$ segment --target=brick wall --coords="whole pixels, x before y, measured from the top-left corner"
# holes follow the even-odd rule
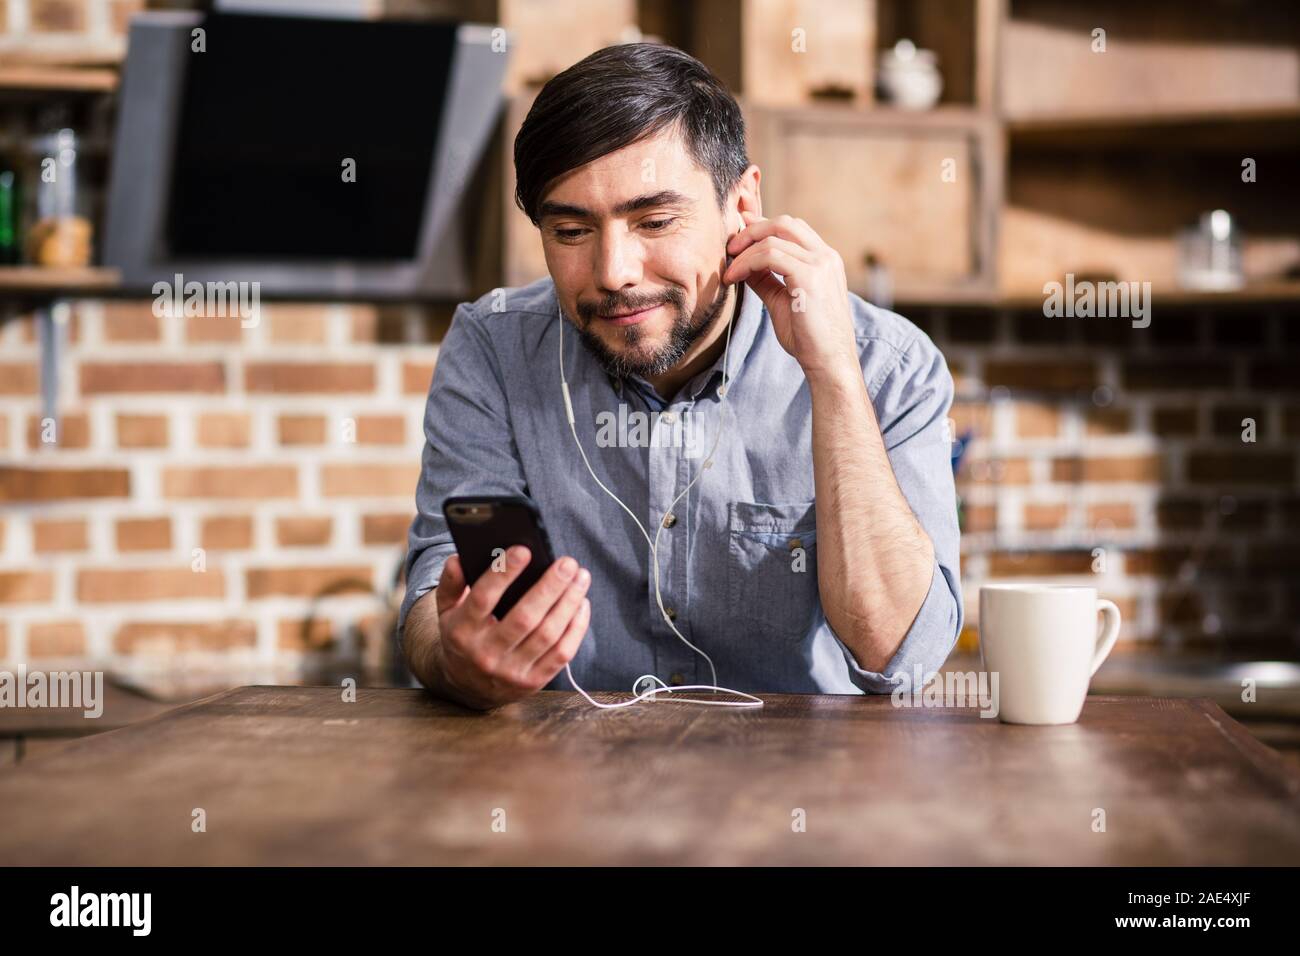
[[[1124,614],[1121,649],[1300,658],[1300,546],[1295,539],[1300,527],[1300,312],[1295,305],[1232,310],[1161,307],[1158,300],[1148,329],[1135,329],[1126,318],[1052,319],[1038,312],[936,311],[911,316],[934,336],[949,359],[959,390],[952,417],[957,436],[971,428],[976,434],[957,481],[965,502],[964,583],[970,624],[977,621],[978,585],[988,579],[1039,578],[1096,585]],[[1255,420],[1255,442],[1243,441],[1245,419]],[[962,644],[975,649],[973,629]]]
[[[234,318],[155,318],[148,303],[90,302],[67,307],[58,434],[41,427],[36,324],[23,316],[0,329],[0,658],[16,666],[91,660],[146,679],[173,681],[208,672],[231,682],[309,677],[328,663],[379,663],[385,643],[383,595],[402,555],[421,449],[423,401],[448,312],[378,310],[354,306],[264,305],[260,326],[245,331]],[[954,434],[975,431],[957,483],[964,500],[964,580],[970,626],[962,645],[973,650],[979,583],[994,577],[1093,583],[1124,612],[1123,649],[1205,650],[1297,658],[1300,413],[1300,320],[1280,310],[1216,314],[1156,310],[1150,329],[1134,330],[1125,319],[1050,320],[1033,313],[912,311],[946,352],[958,384]],[[1242,442],[1242,418],[1256,420],[1256,442]]]
[[[49,57],[91,59],[115,59],[125,51],[125,37],[129,18],[147,7],[146,0],[0,0],[0,56],[9,51],[20,53],[27,57]]]
[[[293,676],[315,659],[380,665],[387,592],[404,551],[422,443],[423,402],[447,314],[429,311],[382,311],[366,307],[264,304],[258,327],[243,330],[237,318],[156,318],[149,302],[86,302],[63,308],[59,422],[45,420],[38,392],[39,330],[32,316],[21,316],[0,328],[0,658],[19,665],[88,658],[156,682],[230,668],[252,678]]]

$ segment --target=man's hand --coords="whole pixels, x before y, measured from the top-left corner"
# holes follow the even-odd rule
[[[506,552],[506,569],[486,572],[468,588],[458,555],[452,555],[445,564],[436,593],[439,639],[434,663],[445,689],[461,703],[484,710],[529,696],[546,685],[575,655],[589,627],[591,604],[585,596],[592,576],[571,557],[558,559],[500,621],[491,613],[502,595],[531,561],[528,548],[516,545]]]
[[[727,252],[736,258],[721,276],[724,283],[746,282],[766,304],[780,345],[797,360],[807,376],[861,375],[847,290],[847,281],[842,258],[803,220],[784,215],[770,220],[744,209],[745,228],[728,240]],[[784,277],[784,285],[775,275]]]

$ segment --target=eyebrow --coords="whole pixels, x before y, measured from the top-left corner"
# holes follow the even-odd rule
[[[622,215],[647,208],[664,206],[687,207],[694,203],[691,198],[675,190],[666,189],[653,193],[645,194],[622,202],[613,207],[611,211],[612,215]],[[577,218],[594,219],[595,215],[591,210],[576,205],[545,200],[540,207],[540,220],[553,216],[567,216]]]

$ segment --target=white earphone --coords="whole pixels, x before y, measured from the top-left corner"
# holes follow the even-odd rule
[[[650,557],[654,572],[656,601],[664,620],[687,647],[704,657],[710,667],[713,684],[670,686],[653,674],[643,675],[634,682],[632,691],[636,696],[631,700],[613,704],[597,702],[577,683],[567,662],[566,672],[572,685],[594,706],[604,709],[614,709],[629,706],[664,692],[671,694],[678,691],[707,690],[731,694],[747,699],[738,701],[714,701],[695,698],[681,698],[675,702],[717,706],[746,707],[762,707],[764,701],[750,694],[718,686],[716,669],[710,656],[685,638],[676,628],[663,605],[660,589],[660,577],[657,555],[659,536],[665,526],[661,520],[653,542],[638,517],[601,481],[592,468],[577,434],[575,417],[564,369],[563,335],[566,322],[557,298],[557,314],[559,321],[559,362],[561,389],[570,430],[587,469],[600,488],[624,509],[636,524],[651,547]],[[723,380],[718,392],[721,399],[719,428],[713,444],[696,475],[669,505],[668,513],[713,463],[713,454],[719,443],[725,419],[725,405],[730,382],[728,361],[730,337],[735,314],[739,306],[739,298],[728,321],[723,360]],[[659,685],[638,693],[636,688],[648,680]]]

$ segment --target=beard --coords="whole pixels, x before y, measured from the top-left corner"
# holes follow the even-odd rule
[[[693,344],[710,330],[724,307],[730,287],[720,284],[718,295],[694,316],[686,312],[684,291],[676,287],[668,289],[658,301],[627,301],[609,298],[602,300],[598,306],[577,305],[582,322],[577,329],[581,341],[609,374],[619,378],[634,376],[645,378],[663,374],[681,362]],[[602,321],[598,314],[647,308],[664,304],[674,315],[666,342],[657,349],[647,350],[647,334],[639,323],[625,327],[611,326],[616,340],[624,348],[621,352],[611,349],[601,337],[592,331],[592,324]]]

